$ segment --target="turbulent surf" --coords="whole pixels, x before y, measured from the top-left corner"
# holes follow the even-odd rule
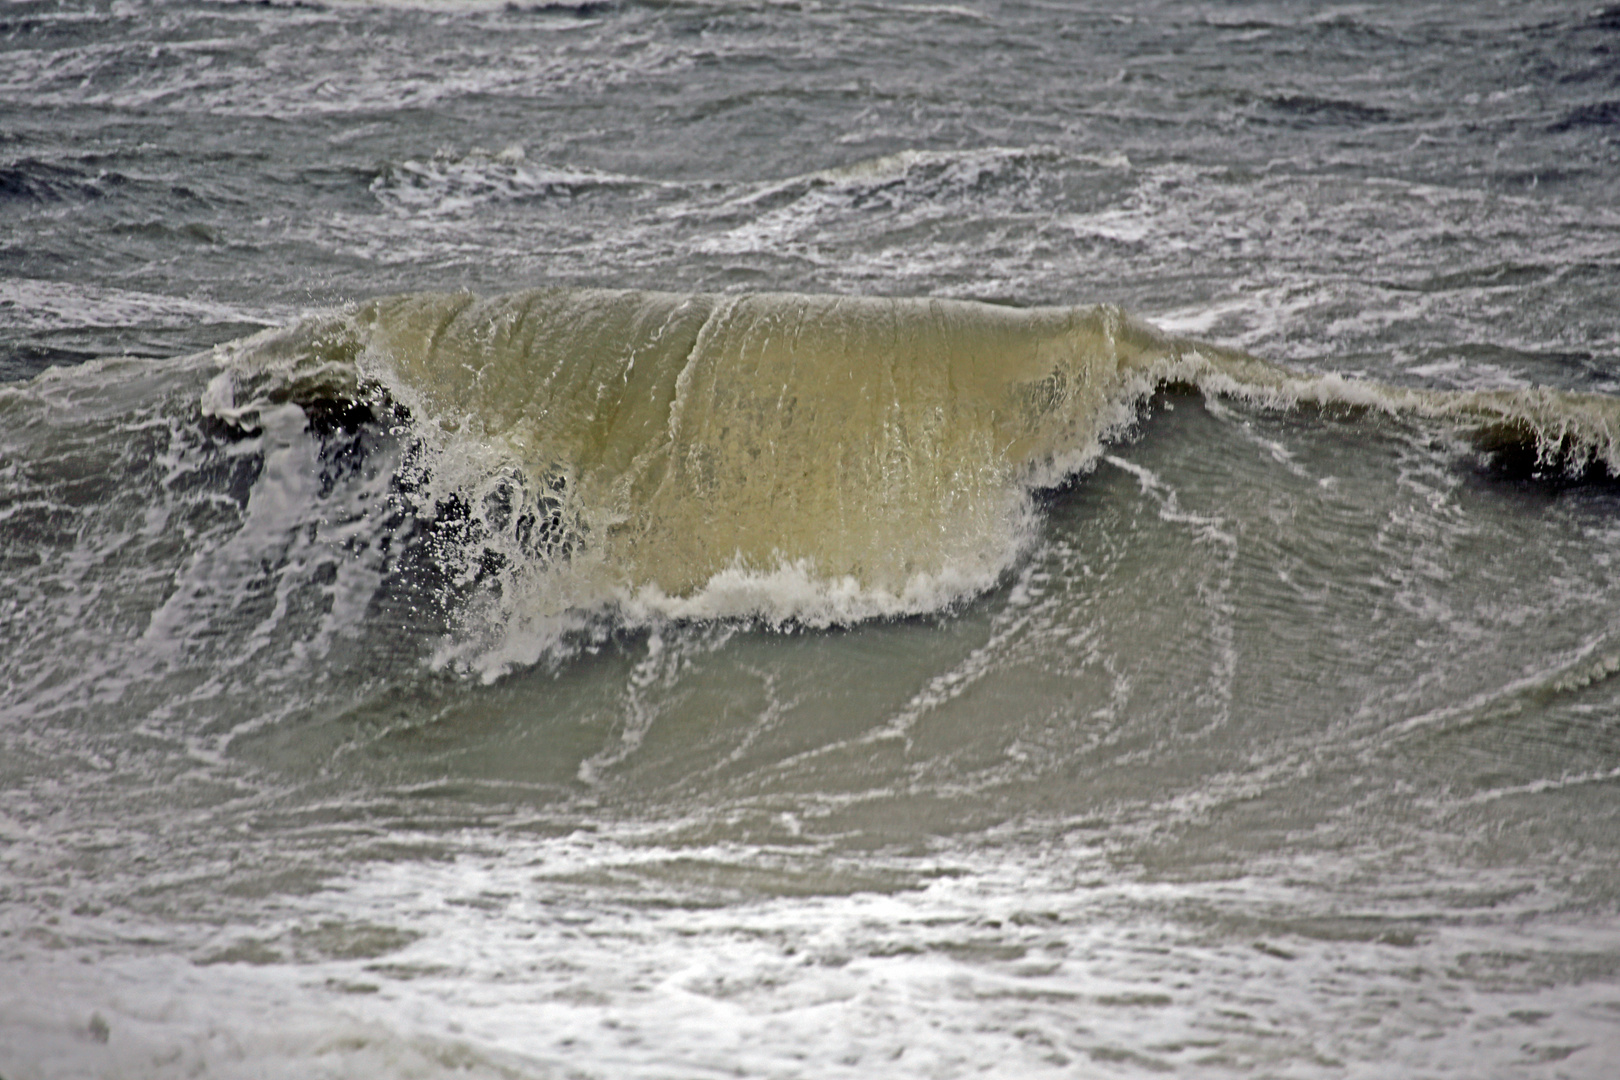
[[[343,0],[9,0],[0,11],[0,1075],[7,1080],[352,1078],[1195,1078],[1613,1080],[1620,1037],[1620,175],[1615,166],[1617,10],[1559,0],[1385,3],[810,0]]]

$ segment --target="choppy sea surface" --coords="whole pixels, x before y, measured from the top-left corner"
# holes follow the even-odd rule
[[[649,2],[316,4],[6,2],[0,9],[0,1077],[66,1077],[1613,1077],[1620,1049],[1620,8],[1574,3]]]

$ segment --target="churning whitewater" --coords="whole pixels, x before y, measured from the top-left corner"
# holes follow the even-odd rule
[[[0,6],[0,1078],[136,1080],[1146,1080],[1614,1080],[1620,1032],[1620,8],[1565,0],[838,0],[9,0]]]

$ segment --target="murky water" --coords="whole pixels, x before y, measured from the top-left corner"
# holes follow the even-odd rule
[[[1620,494],[1601,460],[1620,379],[1620,13],[1560,4],[907,4],[259,5],[10,3],[0,15],[0,1025],[0,1076],[65,1076],[1309,1076],[1608,1077],[1620,1055]],[[493,297],[534,289],[658,290],[657,317],[620,318],[628,294],[557,292],[406,334],[457,289]],[[1140,378],[1103,376],[1130,342],[1159,342]],[[986,301],[997,307],[817,301],[826,295]],[[1513,401],[1518,428],[1452,404]],[[552,330],[603,320],[592,347]]]

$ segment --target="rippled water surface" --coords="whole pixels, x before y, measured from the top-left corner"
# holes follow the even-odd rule
[[[1620,1055],[1620,489],[1599,459],[1620,434],[1577,427],[1620,388],[1620,8],[1562,3],[662,3],[318,5],[17,1],[0,13],[0,1077],[1356,1076],[1608,1078]],[[1205,376],[1119,384],[1024,464],[991,437],[1023,414],[1043,424],[1084,396],[1060,379],[985,388],[1012,363],[976,345],[952,368],[897,315],[894,347],[803,344],[830,325],[807,295],[939,298],[1091,312],[1278,364],[1316,389],[1269,396]],[[709,337],[677,354],[643,454],[601,434],[648,372],[659,325],[608,338],[571,447],[550,429],[581,357],[454,345],[452,332],[354,338],[373,297],[544,288],[700,293],[703,305],[761,292],[762,330],[716,360],[700,438],[692,389]],[[1530,431],[1398,404],[1508,391],[1536,418]],[[686,526],[641,511],[636,482],[668,475]],[[589,597],[554,585],[606,551],[629,552]],[[872,371],[869,421],[822,393]],[[899,377],[938,361],[949,374],[936,402]],[[433,396],[475,367],[477,394]],[[771,347],[802,365],[772,384]]]

